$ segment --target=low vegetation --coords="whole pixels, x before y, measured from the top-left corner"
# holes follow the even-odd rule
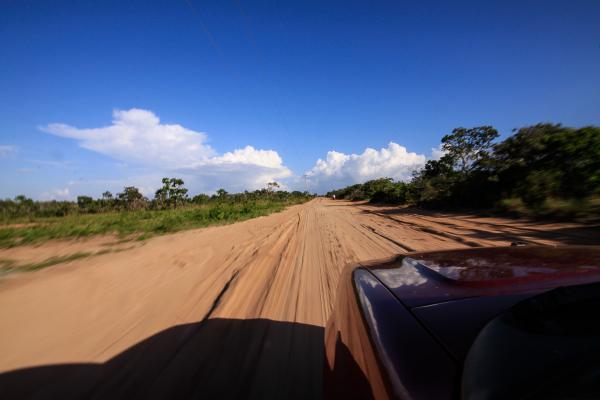
[[[414,172],[410,182],[397,182],[389,178],[383,178],[329,192],[328,195],[346,199],[414,205],[432,208],[461,208],[492,209],[518,216],[569,219],[600,220],[600,127],[569,128],[556,124],[539,124],[517,129],[513,135],[502,141],[496,141],[499,133],[491,126],[454,129],[452,133],[442,138],[441,145],[444,155],[438,160],[429,160],[421,170]]]
[[[116,234],[123,238],[135,237],[141,239],[154,235],[217,224],[229,223],[277,212],[290,205],[304,202],[314,197],[308,193],[279,191],[277,182],[270,183],[266,189],[250,192],[231,194],[222,189],[212,196],[201,194],[190,198],[182,180],[175,178],[163,178],[163,187],[156,192],[153,199],[146,199],[136,187],[125,187],[123,191],[115,196],[106,191],[99,200],[86,196],[78,196],[77,202],[61,201],[34,201],[24,196],[18,196],[13,200],[0,200],[0,247],[9,247],[17,245],[35,243],[49,239],[77,238],[100,234]]]
[[[15,272],[22,272],[33,271],[61,263],[69,262],[94,255],[88,252],[78,252],[76,253],[64,256],[59,256],[51,257],[41,262],[33,263],[20,264],[13,260],[7,259],[0,259],[0,276]]]

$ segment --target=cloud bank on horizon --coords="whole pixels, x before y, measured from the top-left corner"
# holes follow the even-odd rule
[[[316,191],[322,192],[382,177],[389,177],[399,180],[408,180],[414,170],[421,168],[425,163],[427,159],[425,155],[409,152],[405,147],[391,141],[387,147],[379,150],[368,148],[361,154],[346,154],[335,151],[329,151],[325,160],[319,159],[311,170],[306,173],[311,180]]]
[[[231,190],[254,190],[265,186],[269,182],[286,178],[292,175],[291,171],[286,167],[278,153],[272,150],[259,150],[249,145],[220,155],[208,144],[206,134],[185,128],[178,124],[163,124],[152,111],[134,108],[127,110],[114,110],[112,125],[98,128],[81,129],[62,123],[55,123],[40,127],[41,131],[58,136],[77,140],[81,147],[110,157],[123,162],[144,166],[160,175],[169,174],[182,174],[186,176],[188,185],[196,191],[213,191],[221,187]],[[153,189],[148,187],[147,192]]]
[[[38,128],[44,132],[77,141],[80,147],[96,152],[125,163],[142,166],[149,172],[143,176],[132,176],[123,180],[123,184],[129,184],[143,187],[146,195],[152,195],[153,185],[148,186],[148,178],[155,178],[158,186],[161,175],[178,175],[183,177],[191,193],[212,192],[221,187],[231,191],[255,190],[266,186],[268,182],[276,181],[282,183],[284,188],[294,190],[304,190],[304,182],[287,167],[277,151],[257,149],[250,145],[220,154],[207,143],[207,135],[184,127],[178,124],[164,124],[152,111],[133,108],[128,110],[114,110],[112,125],[96,128],[78,128],[62,123],[54,123]],[[387,147],[377,150],[368,147],[362,154],[345,154],[333,150],[328,152],[325,159],[318,159],[313,167],[304,174],[309,180],[309,191],[323,193],[332,189],[381,177],[389,177],[401,180],[409,179],[413,171],[423,166],[427,159],[425,155],[415,153],[396,143],[390,142]],[[75,194],[64,189],[53,189],[63,197]]]

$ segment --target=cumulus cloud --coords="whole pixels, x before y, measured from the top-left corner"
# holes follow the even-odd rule
[[[259,150],[249,145],[244,148],[225,153],[221,156],[213,157],[199,163],[182,171],[209,188],[227,187],[228,190],[236,191],[253,190],[266,187],[267,183],[291,177],[292,173],[288,168],[283,165],[283,161],[277,152],[270,150]],[[224,175],[228,177],[227,182],[223,182]]]
[[[442,158],[447,152],[443,149],[441,143],[438,147],[434,148],[431,149],[431,159],[436,160],[438,160]]]
[[[100,153],[123,162],[145,166],[156,172],[187,175],[191,188],[196,191],[212,191],[224,186],[227,190],[250,190],[264,187],[268,182],[288,177],[292,174],[276,151],[256,149],[252,146],[248,146],[218,155],[214,149],[206,143],[207,137],[205,133],[195,131],[176,124],[164,124],[152,111],[133,108],[129,110],[114,110],[112,124],[104,127],[83,129],[60,123],[54,123],[39,128],[43,131],[58,136],[77,140],[82,148]]]
[[[54,123],[39,128],[43,131],[62,137],[78,140],[81,147],[124,161],[150,165],[158,165],[164,168],[173,168],[191,165],[199,160],[205,159],[214,155],[214,151],[206,142],[206,134],[187,129],[177,124],[162,124],[157,116],[151,111],[133,108],[129,110],[114,110],[112,124],[104,127],[82,129],[61,123]]]
[[[213,164],[236,164],[236,163],[257,165],[268,168],[280,168],[282,164],[282,160],[278,153],[272,150],[258,150],[249,145],[244,148],[235,150],[232,152],[228,152],[218,157],[213,157],[206,162]]]
[[[0,158],[4,157],[8,157],[14,155],[18,152],[18,147],[11,145],[0,145]]]
[[[59,188],[51,190],[47,192],[45,192],[40,195],[40,199],[45,201],[56,200],[69,200],[70,198],[70,190],[67,186],[66,188]]]
[[[408,180],[414,170],[421,168],[427,160],[426,156],[412,152],[408,152],[406,148],[394,142],[390,142],[387,147],[377,150],[370,148],[365,149],[362,154],[346,154],[335,151],[329,151],[325,160],[319,159],[313,168],[306,173],[310,180],[312,191],[323,192],[340,187],[382,177],[389,177],[399,180]]]

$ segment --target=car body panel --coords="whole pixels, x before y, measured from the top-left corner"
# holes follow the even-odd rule
[[[339,302],[335,310],[336,317],[330,318],[325,334],[327,363],[326,378],[326,398],[412,398],[414,393],[418,393],[421,399],[440,399],[447,391],[457,392],[456,380],[458,371],[448,352],[435,342],[435,338],[428,334],[420,323],[389,290],[365,268],[347,270],[338,293],[338,299],[342,299],[349,295],[359,298],[358,303],[348,302]],[[393,319],[383,317],[386,315],[395,315]],[[376,303],[378,307],[371,307],[371,302]]]
[[[395,398],[414,398],[416,393],[420,399],[441,399],[447,394],[458,390],[455,384],[458,373],[457,367],[446,350],[436,342],[435,336],[429,335],[422,325],[400,301],[378,280],[367,270],[360,268],[354,271],[354,281],[358,297],[364,311],[363,315],[371,334],[371,338],[380,362],[385,370]],[[385,317],[394,314],[394,319]]]
[[[370,398],[387,399],[392,397],[384,372],[378,361],[377,356],[371,342],[370,334],[362,316],[361,305],[357,302],[348,300],[357,298],[353,278],[354,266],[349,266],[341,274],[337,292],[336,303],[332,314],[327,323],[325,331],[325,377],[324,381],[325,397],[331,399],[360,398]]]
[[[364,263],[407,307],[420,306],[468,297],[489,296],[548,290],[558,286],[582,284],[597,280],[600,275],[600,247],[590,246],[564,246],[560,247],[541,246],[478,248],[440,251],[427,253],[414,253],[393,259]]]
[[[483,327],[492,319],[520,301],[561,286],[571,286],[600,281],[600,247],[588,246],[549,247],[523,247],[481,248],[425,253],[415,253],[348,266],[341,275],[335,307],[326,327],[325,335],[326,357],[326,398],[459,398],[462,365],[471,345]]]
[[[478,334],[488,321],[519,302],[540,293],[536,291],[511,295],[506,295],[487,297],[474,297],[413,308],[412,312],[446,348],[459,363],[463,361]]]

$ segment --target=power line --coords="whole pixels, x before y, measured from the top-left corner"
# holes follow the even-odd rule
[[[239,80],[240,76],[237,74],[235,69],[231,67],[224,56],[223,52],[217,41],[209,29],[205,22],[199,9],[192,4],[191,0],[184,0],[194,16],[198,21],[203,32],[207,38],[211,47],[214,49],[226,70],[229,72],[234,79]]]
[[[310,176],[306,173],[301,176],[304,178],[305,186],[305,191],[308,192],[308,179]]]

